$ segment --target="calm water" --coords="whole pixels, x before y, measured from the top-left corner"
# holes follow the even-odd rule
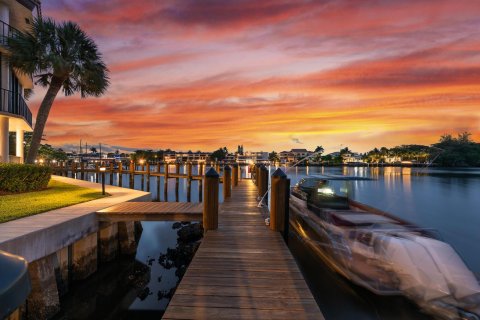
[[[309,167],[296,167],[287,172],[292,185],[305,176],[325,173],[373,178],[373,181],[353,181],[353,199],[388,212],[422,227],[435,229],[439,232],[441,237],[458,251],[472,271],[480,275],[480,257],[477,245],[480,241],[480,169],[473,169],[453,170],[430,168],[397,168],[393,167],[377,168],[357,167],[333,168]]]

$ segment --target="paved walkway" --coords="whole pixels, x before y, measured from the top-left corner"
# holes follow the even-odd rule
[[[106,186],[106,190],[111,196],[50,211],[36,215],[0,224],[0,249],[23,257],[30,262],[38,259],[55,252],[60,249],[65,247],[87,235],[98,230],[98,220],[96,215],[96,211],[127,201],[150,201],[150,194],[146,192],[112,186]],[[94,189],[101,190],[101,184],[93,183],[81,180],[57,176],[52,179],[63,182]]]
[[[323,319],[323,316],[312,295],[295,261],[280,234],[267,228],[257,206],[256,196],[257,192],[253,182],[242,180],[232,191],[232,196],[222,204],[219,216],[219,229],[207,232],[187,271],[175,293],[162,319],[301,319]]]

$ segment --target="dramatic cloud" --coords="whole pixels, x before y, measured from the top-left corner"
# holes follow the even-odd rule
[[[103,1],[53,0],[44,3],[43,13],[56,19],[77,21],[97,42],[112,73],[112,86],[105,97],[82,100],[77,97],[60,98],[55,102],[46,131],[49,143],[73,148],[81,139],[90,143],[133,148],[215,149],[225,145],[231,148],[242,143],[248,149],[281,150],[299,146],[312,149],[321,144],[330,152],[342,145],[357,151],[406,143],[434,143],[444,132],[471,131],[474,139],[480,139],[480,32],[480,1],[422,0],[391,1],[369,0],[314,1],[242,0],[233,1],[155,0],[134,1],[120,0]],[[42,89],[37,91],[30,104],[35,112],[43,93]]]

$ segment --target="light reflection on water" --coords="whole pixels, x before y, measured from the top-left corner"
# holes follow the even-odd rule
[[[454,247],[473,271],[478,275],[480,274],[480,257],[477,246],[480,241],[480,234],[479,230],[480,222],[480,169],[461,169],[457,170],[432,168],[368,167],[310,167],[308,171],[309,175],[322,174],[338,174],[373,178],[373,181],[353,181],[353,198],[358,201],[391,213],[401,218],[425,228],[431,228],[438,230],[443,239]],[[307,169],[303,167],[298,167],[287,172],[292,185],[307,175]]]

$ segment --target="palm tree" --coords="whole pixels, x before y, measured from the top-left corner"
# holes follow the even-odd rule
[[[58,93],[62,88],[66,97],[79,92],[82,98],[89,96],[100,96],[105,93],[109,83],[108,70],[93,40],[86,35],[75,22],[64,22],[57,24],[53,19],[35,19],[30,32],[21,32],[9,39],[8,43],[11,53],[9,58],[12,67],[20,72],[37,78],[36,83],[48,89],[42,101],[37,115],[32,139],[26,162],[33,163],[37,154],[41,139],[48,117],[51,108]]]

